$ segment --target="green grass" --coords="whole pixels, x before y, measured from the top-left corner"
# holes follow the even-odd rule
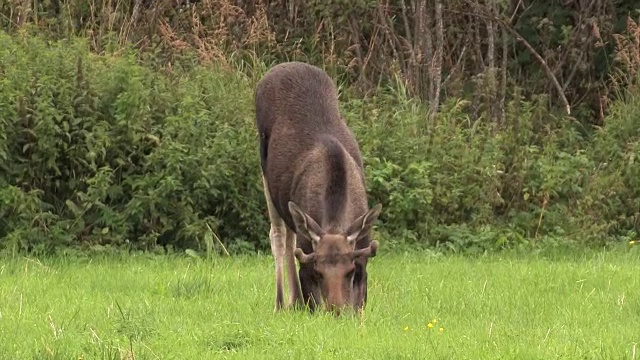
[[[346,359],[555,359],[632,359],[634,348],[640,341],[640,254],[637,247],[630,250],[555,257],[498,255],[475,258],[418,254],[380,254],[370,265],[370,300],[364,319],[353,317],[334,318],[325,314],[311,315],[299,312],[273,313],[273,272],[271,256],[206,259],[152,255],[121,257],[28,259],[24,258],[0,258],[0,355],[2,359],[280,359],[284,358],[303,359],[335,358]],[[431,330],[426,326],[434,317],[438,321]]]

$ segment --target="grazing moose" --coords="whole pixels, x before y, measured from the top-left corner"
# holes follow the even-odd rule
[[[337,92],[331,78],[319,68],[298,61],[275,65],[258,83],[255,94],[256,121],[260,139],[260,152],[263,183],[270,221],[270,244],[275,261],[276,283],[276,310],[284,308],[284,267],[286,261],[291,305],[307,305],[312,311],[320,306],[337,313],[346,305],[360,311],[367,301],[367,259],[376,255],[378,242],[370,240],[370,229],[382,210],[381,204],[369,209],[361,156],[357,142],[339,113]],[[300,262],[299,283],[294,256]]]

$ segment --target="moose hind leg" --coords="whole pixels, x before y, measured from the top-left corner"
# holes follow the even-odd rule
[[[283,220],[277,213],[271,199],[266,180],[263,175],[264,192],[266,199],[270,221],[270,233],[269,233],[271,249],[275,260],[276,296],[275,310],[281,310],[284,306],[284,279],[283,277],[285,254],[286,228]]]

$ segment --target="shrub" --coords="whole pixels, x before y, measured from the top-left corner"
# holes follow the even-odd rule
[[[177,64],[172,68],[161,68],[141,54],[131,52],[91,54],[85,41],[74,39],[50,43],[31,35],[0,36],[0,248],[12,251],[49,251],[63,247],[96,247],[109,246],[148,249],[159,245],[182,248],[211,249],[214,241],[234,251],[268,249],[268,219],[261,182],[253,106],[253,87],[265,67],[259,60],[245,68]],[[574,119],[549,113],[546,96],[523,101],[517,90],[511,95],[501,124],[487,114],[471,119],[472,101],[451,97],[445,101],[436,117],[429,118],[429,109],[397,89],[381,89],[368,99],[357,98],[349,88],[341,88],[341,107],[362,148],[371,203],[381,202],[384,209],[376,228],[387,243],[483,252],[508,247],[568,240],[588,244],[630,239],[638,234],[640,174],[638,165],[640,98],[633,92],[614,107],[603,128],[594,132],[580,127]]]
[[[630,89],[624,101],[618,102],[612,106],[612,111],[605,121],[604,126],[596,133],[588,150],[588,155],[594,162],[588,173],[584,194],[577,202],[577,206],[582,216],[577,220],[584,231],[579,234],[584,240],[599,243],[615,240],[636,240],[640,232],[640,163],[640,126],[638,120],[640,116],[640,95],[637,89]]]
[[[214,69],[197,68],[188,73],[177,71],[167,74],[152,71],[138,64],[132,53],[121,56],[94,56],[87,51],[86,43],[80,40],[57,42],[50,45],[37,38],[25,36],[12,38],[1,34],[0,67],[4,79],[0,84],[0,108],[1,130],[0,156],[2,176],[0,237],[4,248],[38,250],[71,245],[130,245],[146,249],[158,243],[194,247],[200,246],[205,233],[215,232],[230,245],[240,239],[258,246],[266,229],[262,218],[261,189],[251,107],[250,87],[247,79],[237,74]]]

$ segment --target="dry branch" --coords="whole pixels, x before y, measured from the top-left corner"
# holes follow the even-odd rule
[[[452,10],[448,10],[449,12],[469,15],[475,17],[481,18],[498,22],[502,27],[518,41],[526,47],[527,49],[534,57],[541,66],[557,91],[568,115],[571,113],[571,107],[564,93],[562,86],[553,72],[548,65],[546,61],[533,47],[526,39],[522,36],[507,22],[497,16],[491,14],[487,14],[485,10],[470,1],[466,2],[477,10],[471,13]]]
[[[444,41],[442,11],[442,0],[436,0],[435,9],[435,31],[436,35],[435,44],[435,53],[433,59],[431,60],[432,64],[431,68],[432,70],[430,75],[432,87],[430,110],[431,110],[430,116],[432,123],[438,111],[441,88],[443,53]]]
[[[565,95],[562,87],[553,72],[548,65],[543,57],[533,48],[529,42],[525,39],[514,29],[505,22],[500,20],[502,26],[510,33],[520,42],[527,48],[540,64],[549,78],[552,82],[558,93],[562,102],[565,107],[567,114],[570,115],[571,111],[570,105]]]

